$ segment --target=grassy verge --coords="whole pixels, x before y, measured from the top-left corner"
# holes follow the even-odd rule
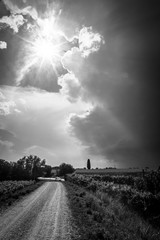
[[[76,224],[79,229],[79,238],[77,239],[84,240],[121,240],[156,240],[160,239],[160,233],[156,230],[139,216],[135,213],[131,211],[125,206],[120,203],[117,199],[99,191],[93,192],[85,190],[85,189],[70,182],[64,182],[65,186],[67,190],[70,207],[72,211],[72,214]]]
[[[11,191],[4,194],[0,196],[0,210],[1,210],[7,207],[8,206],[12,205],[16,200],[25,195],[33,191],[39,187],[45,182],[41,181],[36,181],[38,182],[33,182],[33,184],[24,186],[22,189],[19,189],[15,191]]]
[[[67,177],[67,180],[97,195],[102,196],[110,196],[111,198],[120,202],[124,205],[128,207],[131,211],[135,211],[138,214],[146,221],[148,221],[155,229],[155,227],[160,230],[160,191],[159,193],[160,176],[159,172],[154,175],[152,174],[145,177],[147,178],[132,178],[132,176],[102,176],[96,175],[90,176],[73,174]],[[152,191],[149,190],[154,186]],[[156,176],[155,178],[152,176]]]

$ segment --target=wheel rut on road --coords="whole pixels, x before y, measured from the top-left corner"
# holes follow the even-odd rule
[[[59,182],[45,182],[42,186],[26,197],[18,202],[13,206],[8,209],[4,213],[0,214],[0,240],[43,240],[51,240],[49,239],[61,240],[65,239],[66,240],[75,239],[72,237],[76,235],[74,227],[71,224],[71,220],[72,216],[70,210],[68,206],[66,192],[65,188],[63,184]]]

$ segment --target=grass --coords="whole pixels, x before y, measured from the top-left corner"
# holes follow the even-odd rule
[[[126,205],[131,211],[135,211],[137,213],[147,221],[149,221],[152,226],[160,229],[160,184],[160,172],[155,172],[146,175],[145,178],[134,177],[121,175],[117,176],[102,175],[84,175],[74,174],[67,176],[67,180],[95,194],[97,194],[98,191],[101,196],[101,200],[108,202],[108,196],[115,200],[116,198],[122,205]],[[153,190],[154,185],[154,192]]]
[[[18,189],[14,191],[8,191],[4,194],[0,196],[0,210],[1,210],[7,207],[8,206],[12,205],[16,200],[25,195],[28,194],[33,191],[39,187],[43,184],[43,181],[40,181],[36,182],[32,183],[34,184],[24,186],[23,188]]]
[[[125,206],[117,199],[108,195],[109,194],[99,191],[93,192],[85,190],[84,188],[77,185],[69,182],[65,182],[64,184],[67,190],[70,207],[76,224],[79,229],[79,238],[77,239],[84,240],[116,240],[160,240],[160,232],[154,228],[142,218]]]

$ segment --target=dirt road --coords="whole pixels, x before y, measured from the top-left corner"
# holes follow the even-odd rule
[[[52,239],[57,240],[66,240],[77,239],[75,230],[71,222],[71,213],[68,207],[66,193],[65,188],[62,183],[58,182],[46,182],[39,188],[18,202],[16,204],[0,215],[0,240],[48,240]]]

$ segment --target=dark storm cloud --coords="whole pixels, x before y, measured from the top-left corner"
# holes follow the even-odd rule
[[[140,146],[137,139],[133,136],[127,128],[116,118],[115,118],[110,110],[106,108],[96,107],[90,112],[85,115],[80,116],[76,115],[72,116],[70,120],[71,128],[74,133],[76,137],[80,139],[84,146],[88,146],[89,153],[93,155],[103,155],[108,159],[116,161],[120,161],[121,165],[133,165],[133,160],[135,161],[134,157],[137,151],[139,152]],[[127,161],[126,159],[127,156]]]
[[[78,116],[72,116],[70,122],[75,133],[77,137],[81,139],[84,144],[90,143],[90,147],[91,146],[95,148],[101,149],[101,152],[106,153],[106,149],[111,146],[113,146],[116,142],[125,137],[130,137],[128,132],[124,128],[116,119],[114,119],[110,112],[105,109],[99,107],[95,107],[92,111],[87,113],[86,115]]]
[[[0,1],[0,18],[4,16],[9,15],[9,12],[6,8],[4,3],[2,2],[4,1]]]
[[[86,81],[85,86],[88,92],[88,99],[92,99],[101,102],[105,108],[105,109],[109,108],[115,118],[117,118],[135,137],[141,141],[144,146],[152,146],[156,140],[159,145],[159,130],[158,126],[159,118],[159,102],[158,100],[159,96],[158,91],[153,90],[144,84],[140,84],[135,81],[130,81],[126,75],[122,76],[112,73],[110,77],[109,74],[103,75],[99,78],[97,74],[90,75],[91,81]]]
[[[97,14],[94,21],[91,16],[84,15],[87,23],[93,20],[93,28],[97,29],[104,37],[107,46],[102,47],[96,55],[90,57],[86,64],[88,64],[88,73],[86,68],[82,69],[87,72],[86,79],[83,75],[82,83],[85,90],[84,96],[87,101],[92,101],[96,104],[102,105],[105,110],[98,114],[100,117],[95,120],[95,115],[100,111],[95,108],[88,115],[81,117],[78,116],[71,118],[71,124],[77,137],[80,138],[84,145],[90,145],[94,150],[98,148],[97,152],[102,154],[109,158],[118,160],[127,164],[127,158],[129,166],[130,163],[137,165],[140,160],[142,165],[156,161],[160,155],[159,107],[160,97],[159,92],[160,44],[159,46],[160,38],[159,30],[160,24],[160,9],[157,1],[123,1],[119,2],[115,1],[99,1],[99,6],[103,7],[101,12]],[[116,129],[111,119],[116,119],[120,124]],[[130,134],[130,137],[124,133],[126,128]],[[119,133],[120,126],[125,126]],[[111,115],[106,114],[108,108]],[[94,1],[93,10],[97,4]],[[79,11],[79,17],[84,14]]]
[[[113,38],[118,39],[113,46],[114,47],[119,44],[119,53],[115,54],[115,56],[121,64],[121,70],[127,73],[129,78],[135,84],[129,87],[125,85],[118,90],[114,89],[116,94],[113,93],[114,98],[113,102],[115,107],[113,111],[114,115],[135,133],[138,137],[141,143],[141,148],[146,152],[152,153],[154,159],[154,154],[160,153],[160,143],[159,138],[160,134],[159,127],[159,123],[160,119],[159,110],[160,95],[158,90],[160,86],[158,80],[160,76],[159,70],[160,64],[160,44],[159,46],[160,38],[159,30],[160,24],[160,8],[157,1],[123,1],[123,3],[119,3],[110,16],[111,32],[113,34]],[[112,25],[115,26],[112,30]]]

